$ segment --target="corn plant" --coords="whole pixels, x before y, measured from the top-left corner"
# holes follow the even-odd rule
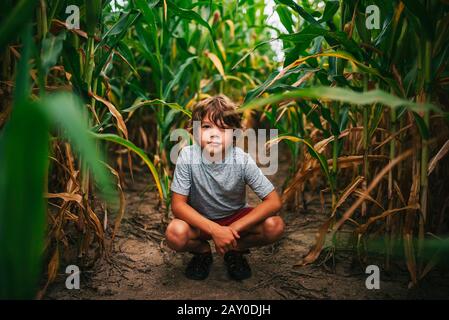
[[[448,102],[449,6],[442,0],[328,0],[275,0],[273,13],[265,12],[269,2],[258,0],[237,1],[133,0],[123,2],[94,0],[18,1],[6,0],[0,15],[1,74],[0,89],[0,171],[0,281],[6,284],[0,292],[2,297],[35,297],[40,275],[46,273],[38,298],[56,277],[63,252],[75,248],[78,256],[93,260],[108,255],[107,240],[113,240],[126,213],[125,187],[133,181],[133,166],[146,165],[151,175],[148,185],[159,197],[164,223],[169,219],[170,187],[173,170],[168,154],[176,141],[170,141],[170,130],[186,127],[195,101],[223,92],[242,105],[246,127],[268,125],[279,130],[280,135],[268,144],[285,142],[292,155],[282,197],[290,209],[307,208],[304,191],[318,193],[329,220],[319,229],[317,243],[299,264],[313,263],[325,248],[335,253],[335,234],[343,227],[354,228],[354,251],[362,262],[368,262],[370,252],[383,251],[386,269],[396,257],[404,259],[414,285],[432,269],[447,244],[441,238],[447,218],[447,192],[444,187],[445,157],[449,150],[447,106]],[[367,6],[375,4],[380,10],[380,27],[372,30],[366,28]],[[79,30],[68,26],[66,9],[71,4],[80,9]],[[112,180],[116,185],[116,201],[98,195],[112,193]],[[272,44],[282,42],[282,62]],[[110,211],[116,216],[110,229],[106,223]],[[267,23],[271,15],[277,16],[280,25]],[[27,237],[15,231],[22,223]],[[326,238],[334,241],[326,248]]]
[[[102,193],[110,202],[113,197],[113,191],[108,172],[98,160],[102,158],[95,147],[94,140],[89,134],[82,115],[79,109],[81,104],[77,97],[67,93],[48,95],[37,101],[31,101],[28,97],[30,93],[29,69],[28,60],[31,54],[31,28],[29,27],[24,31],[23,42],[24,47],[17,73],[17,83],[15,87],[13,112],[9,121],[2,132],[0,143],[1,156],[0,211],[0,237],[1,241],[0,256],[0,277],[2,284],[0,291],[0,296],[4,298],[34,298],[42,269],[42,253],[45,248],[46,216],[46,206],[43,195],[48,191],[46,186],[49,164],[49,133],[52,126],[59,126],[75,147],[95,174],[95,178],[103,188]],[[31,136],[34,143],[28,143]]]
[[[327,231],[335,232],[347,221],[354,223],[358,250],[366,246],[364,239],[369,237],[368,231],[380,226],[385,228],[385,262],[388,269],[394,246],[401,240],[403,244],[407,266],[414,284],[429,271],[434,262],[423,250],[427,230],[431,230],[429,215],[429,160],[431,147],[435,156],[432,169],[442,153],[447,153],[447,132],[432,139],[431,116],[447,123],[446,105],[447,95],[448,53],[447,40],[449,36],[448,21],[448,5],[437,1],[327,1],[324,10],[319,10],[316,3],[303,1],[301,5],[293,1],[278,0],[277,12],[288,33],[278,36],[283,40],[286,56],[283,69],[272,74],[263,84],[247,96],[245,109],[263,108],[272,125],[282,129],[282,135],[270,143],[286,141],[290,144],[300,142],[307,146],[308,154],[298,163],[292,163],[293,176],[283,195],[286,202],[302,189],[318,168],[323,173],[332,196],[330,219],[320,230],[316,245],[300,264],[315,262],[322,250]],[[374,3],[381,9],[382,24],[380,30],[368,30],[365,25],[367,6]],[[352,195],[359,198],[345,213],[339,215],[338,210]],[[342,170],[358,167],[345,187],[343,183],[348,177]],[[434,143],[439,140],[440,147]]]
[[[0,296],[17,298],[42,297],[48,285],[56,278],[64,252],[73,250],[86,263],[107,255],[112,248],[106,248],[108,238],[113,241],[126,211],[124,190],[126,166],[132,179],[133,165],[137,160],[147,166],[153,180],[147,182],[158,195],[168,217],[169,189],[173,166],[167,156],[174,142],[169,140],[171,129],[186,126],[194,103],[207,95],[223,92],[239,100],[274,69],[273,52],[268,48],[261,49],[241,64],[240,71],[231,69],[241,57],[241,51],[269,38],[269,28],[262,23],[266,17],[262,1],[249,1],[245,4],[248,14],[244,14],[237,3],[191,3],[187,1],[127,1],[122,7],[114,1],[48,1],[35,1],[7,1],[1,13],[0,36],[2,64],[0,123],[2,138],[2,170],[9,170],[7,175],[2,175],[1,232],[2,248],[1,281],[6,284]],[[75,5],[80,11],[80,29],[72,29],[66,20],[68,5]],[[30,230],[24,238],[4,230],[16,230],[31,210],[36,214],[23,225]],[[113,197],[98,197],[107,186],[111,190],[111,181],[115,181],[118,194]],[[27,31],[27,42],[17,36],[30,22],[33,28]],[[26,164],[24,154],[28,151],[34,165],[23,171]],[[32,134],[37,139],[32,149],[24,139]],[[106,224],[110,211],[116,216],[111,229]],[[52,91],[72,91],[73,95],[56,94]],[[105,161],[112,154],[117,166]],[[31,172],[30,183],[26,185],[24,175]],[[24,206],[14,207],[14,201],[20,201]],[[18,249],[19,254],[9,251],[9,247]],[[263,62],[266,69],[256,67]],[[36,281],[45,273],[44,281]],[[30,202],[22,201],[29,194]],[[87,133],[75,135],[75,131]]]

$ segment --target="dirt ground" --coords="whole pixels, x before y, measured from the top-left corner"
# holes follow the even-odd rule
[[[380,290],[368,290],[365,285],[367,275],[361,265],[353,262],[352,254],[343,250],[339,251],[330,262],[299,267],[294,267],[309,250],[314,243],[316,231],[326,217],[321,213],[319,197],[308,195],[307,211],[294,212],[282,211],[281,215],[286,223],[285,234],[279,242],[270,246],[252,249],[248,257],[253,273],[252,278],[239,282],[232,281],[228,277],[221,257],[215,253],[213,265],[210,275],[205,281],[193,281],[184,277],[183,272],[190,255],[186,253],[175,253],[165,245],[161,223],[161,213],[154,209],[157,201],[155,191],[146,191],[150,177],[145,174],[135,174],[134,183],[128,185],[126,192],[127,210],[120,230],[116,238],[113,251],[108,260],[99,260],[92,268],[81,268],[80,290],[68,290],[65,286],[66,275],[62,269],[55,282],[48,288],[45,299],[223,299],[405,299],[449,299],[449,274],[436,270],[430,273],[418,288],[408,289],[409,278],[404,266],[390,273],[380,272]],[[279,190],[285,176],[285,169],[270,178]],[[257,204],[258,200],[252,191],[247,194],[250,205]]]

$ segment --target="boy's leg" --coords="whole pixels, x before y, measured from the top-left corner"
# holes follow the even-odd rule
[[[267,245],[275,242],[280,239],[284,231],[284,223],[283,219],[279,216],[271,216],[266,219],[258,224],[247,230],[243,230],[240,235],[241,237],[237,242],[237,251],[243,251],[249,248],[254,247]]]
[[[192,227],[184,221],[179,219],[174,219],[169,224],[166,231],[166,239],[169,247],[177,251],[187,251],[193,254],[191,259],[187,265],[184,273],[187,278],[194,280],[203,280],[208,277],[212,263],[212,255],[210,246],[207,240],[202,238],[198,229]]]
[[[237,241],[237,248],[229,251],[224,255],[224,259],[229,275],[232,279],[240,281],[251,277],[252,273],[251,268],[248,263],[248,262],[244,256],[246,249],[253,247],[266,245],[275,242],[282,236],[284,229],[284,223],[281,217],[277,216],[273,216],[266,219],[258,224],[247,230],[241,230],[239,233],[240,237]]]
[[[206,240],[199,239],[200,234],[199,230],[190,226],[189,224],[182,220],[174,218],[169,224],[166,230],[166,238],[168,246],[174,250],[181,252],[185,252],[204,253],[212,251],[209,244]]]

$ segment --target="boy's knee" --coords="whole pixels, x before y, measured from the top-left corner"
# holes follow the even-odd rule
[[[279,216],[273,216],[268,218],[264,221],[263,227],[264,233],[264,234],[267,240],[271,242],[277,241],[282,235],[283,234],[285,225],[283,219]]]
[[[167,228],[165,233],[168,246],[172,249],[178,251],[182,251],[189,239],[189,227],[187,223],[183,221],[178,219],[174,219],[174,220],[170,222]]]

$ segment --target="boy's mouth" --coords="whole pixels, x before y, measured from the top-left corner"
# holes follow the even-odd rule
[[[210,141],[212,142],[207,142],[207,144],[214,147],[221,146],[221,143],[220,142]]]

